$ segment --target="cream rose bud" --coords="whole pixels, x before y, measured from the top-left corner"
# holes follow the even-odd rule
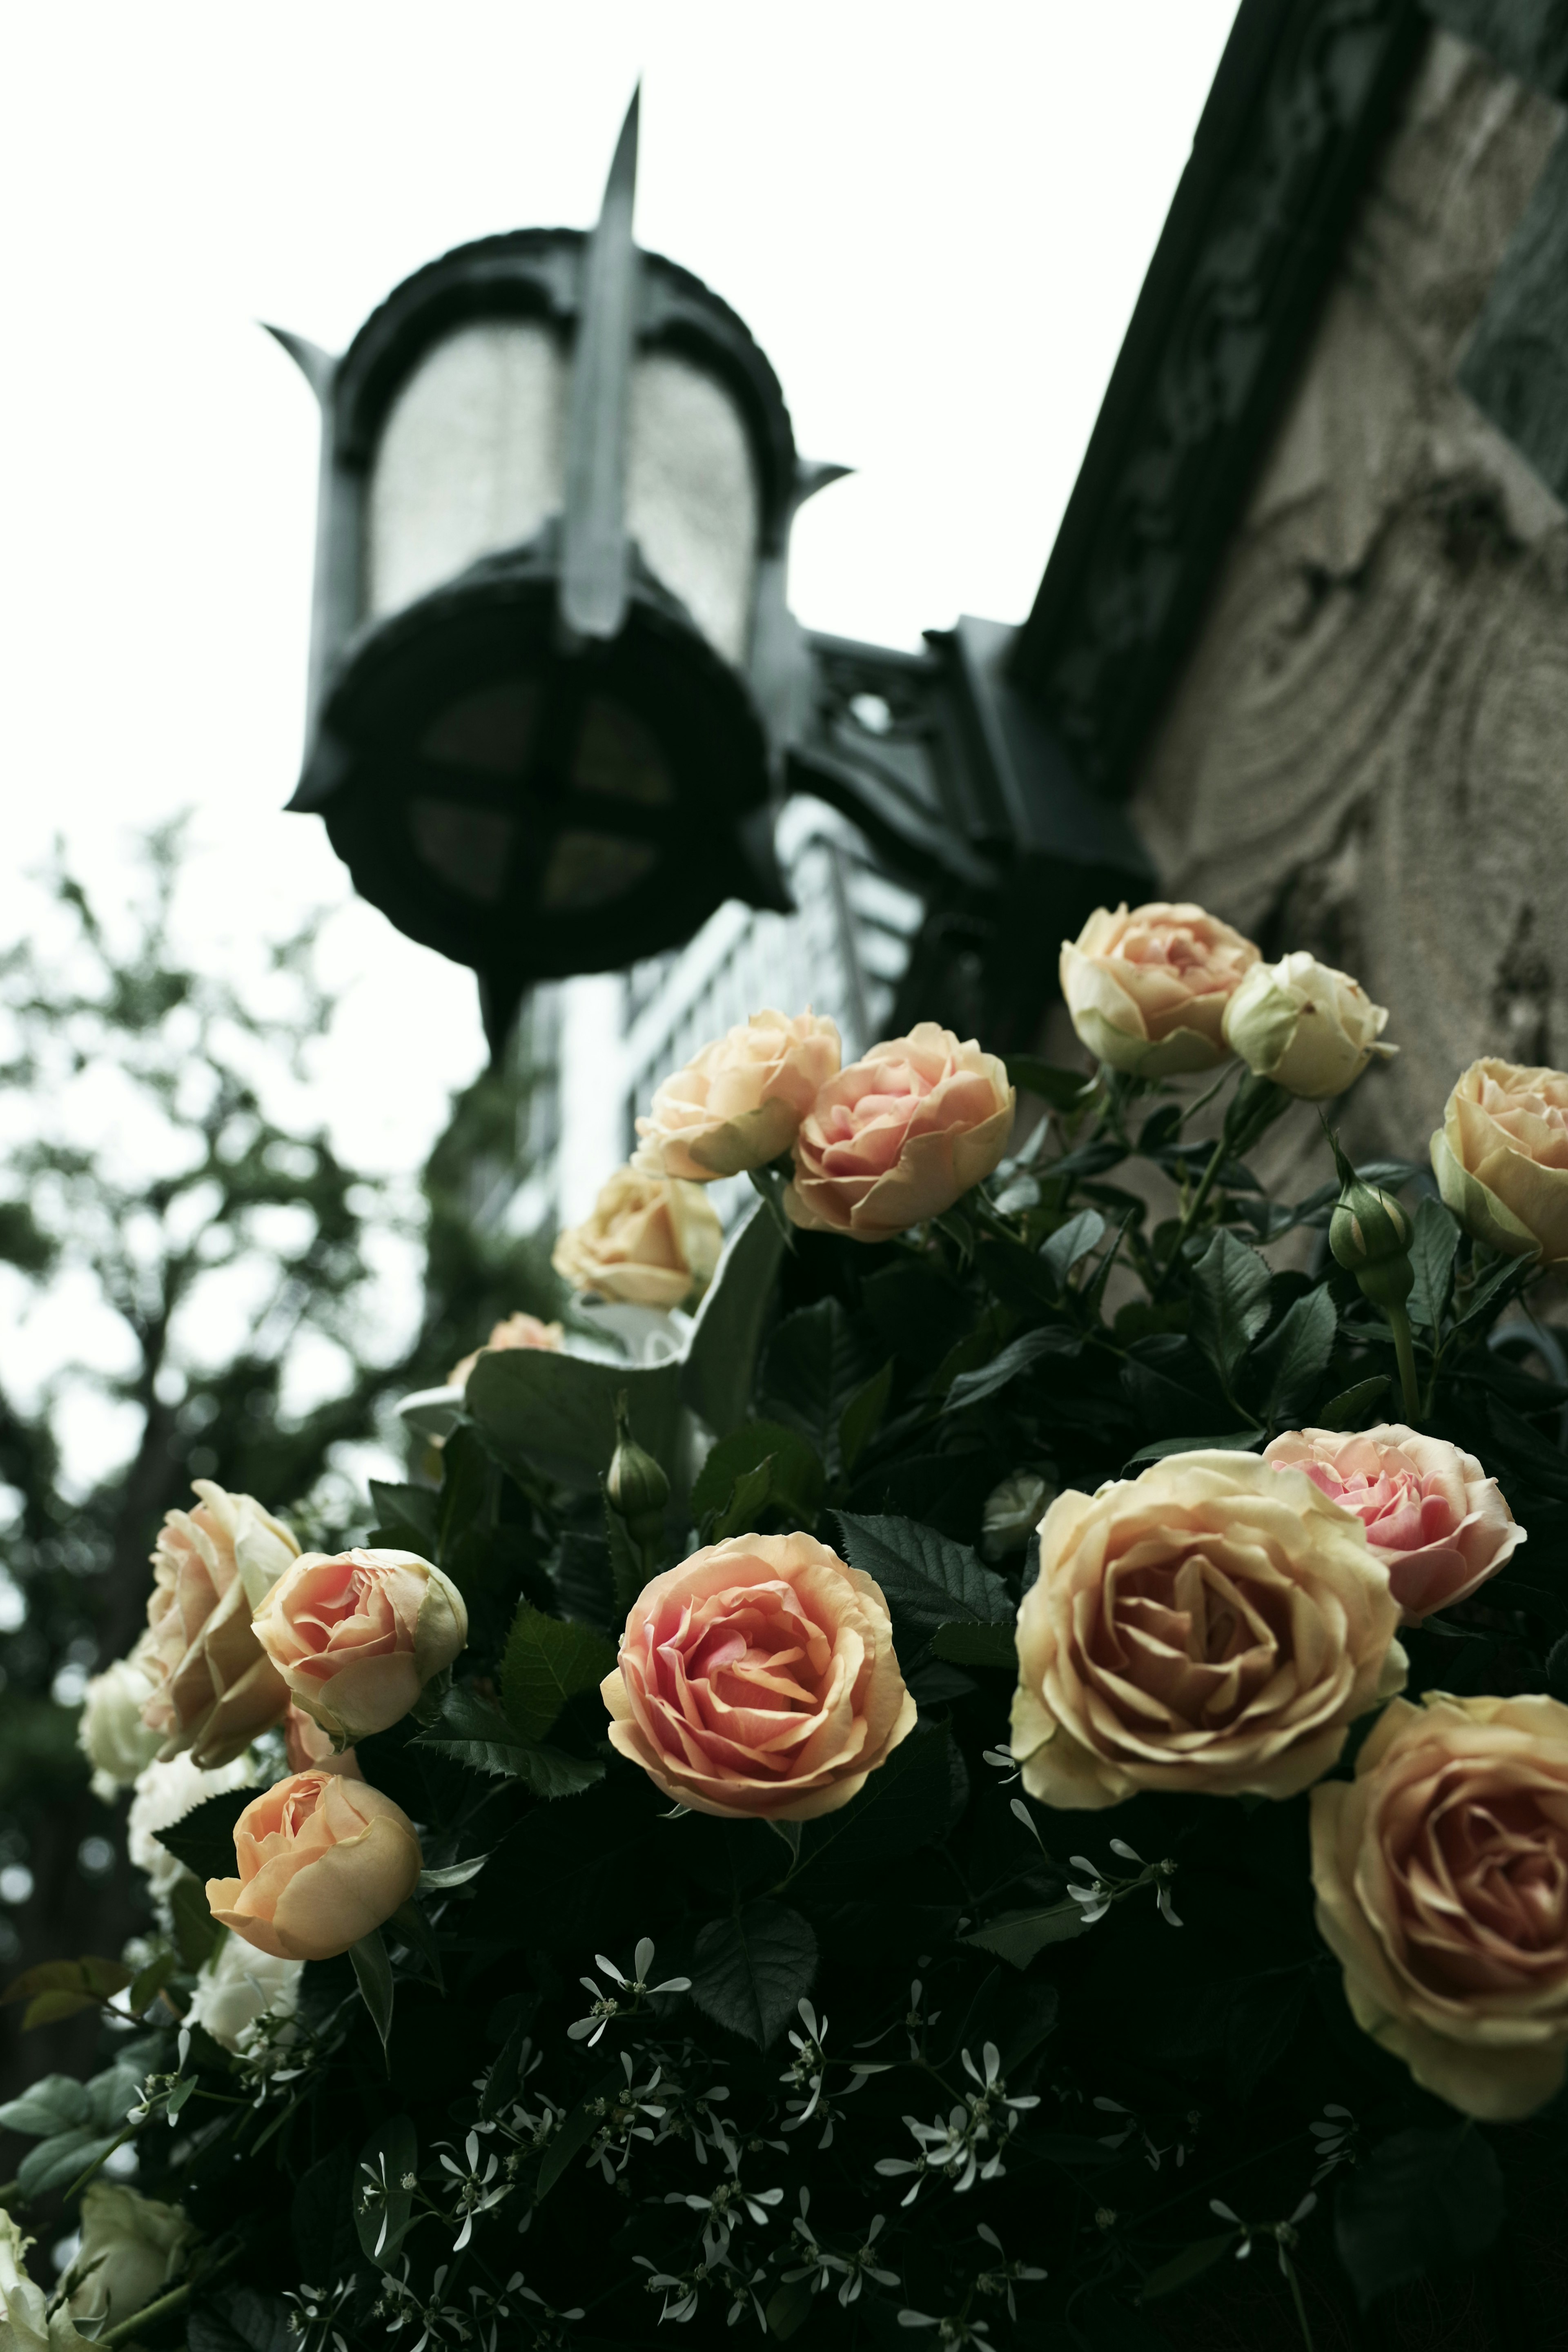
[[[564,1334],[561,1322],[545,1323],[525,1312],[519,1311],[495,1324],[485,1344],[461,1360],[448,1374],[448,1385],[462,1389],[482,1353],[521,1349],[555,1352],[561,1350]]]
[[[412,1552],[355,1549],[340,1555],[305,1553],[273,1588],[255,1620],[255,1633],[295,1704],[335,1740],[346,1743],[390,1727],[411,1710],[426,1683],[454,1661],[468,1642],[468,1616],[461,1594],[439,1569]]]
[[[1496,2123],[1531,2115],[1562,2088],[1568,2042],[1568,1708],[1546,1696],[1456,1698],[1433,1692],[1419,1708],[1399,1700],[1389,1706],[1359,1750],[1353,1781],[1327,1782],[1311,1796],[1312,1874],[1319,1930],[1343,1969],[1346,1997],[1358,2025],[1408,2066],[1416,2082],[1468,2116]]]
[[[23,2236],[10,2214],[0,2209],[0,2352],[90,2352],[90,2339],[81,2335],[63,2309],[50,2313],[45,2293],[30,2277],[25,2266],[25,2255],[34,2242]]]
[[[216,1953],[203,1965],[185,2014],[186,2024],[199,2024],[223,2047],[234,2053],[251,2053],[259,2046],[255,2029],[263,2017],[282,2021],[292,2019],[297,2010],[303,1962],[263,1952],[237,1936],[225,1934]]]
[[[1021,1470],[997,1484],[989,1496],[983,1509],[981,1548],[986,1559],[995,1562],[1010,1553],[1025,1550],[1056,1490],[1039,1473]]]
[[[183,2210],[139,2195],[134,2189],[99,2179],[89,2184],[80,2200],[80,2245],[61,2284],[71,2321],[94,2324],[95,2335],[129,2318],[164,2293],[184,2270],[195,2232]]]
[[[1302,1470],[1325,1496],[1361,1518],[1373,1551],[1385,1566],[1405,1624],[1416,1624],[1432,1612],[1464,1600],[1500,1570],[1526,1538],[1495,1481],[1476,1458],[1447,1441],[1423,1435],[1402,1424],[1381,1424],[1355,1435],[1314,1429],[1281,1433],[1264,1449],[1264,1461]]]
[[[238,1876],[205,1883],[212,1917],[258,1949],[280,1958],[320,1961],[343,1953],[393,1915],[414,1894],[424,1862],[414,1824],[393,1801],[360,1780],[312,1770],[277,1782],[245,1809],[234,1826]]]
[[[649,1116],[636,1120],[640,1143],[632,1166],[651,1175],[706,1182],[762,1167],[788,1150],[822,1086],[840,1070],[841,1041],[835,1023],[807,1012],[792,1019],[768,1009],[708,1045],[655,1092]]]
[[[708,1286],[722,1247],[722,1229],[709,1200],[699,1185],[646,1175],[628,1164],[606,1181],[587,1220],[559,1234],[552,1254],[553,1268],[576,1289],[629,1304],[666,1309],[679,1307]]]
[[[1442,1198],[1475,1238],[1509,1255],[1539,1255],[1547,1265],[1568,1261],[1568,1072],[1485,1058],[1469,1066],[1447,1098],[1443,1127],[1431,1138],[1431,1160]]]
[[[1020,1679],[1013,1707],[1011,1743],[1029,1794],[1059,1810],[1102,1809],[1145,1789],[1290,1798],[1321,1776],[1337,1759],[1353,1719],[1404,1684],[1406,1659],[1394,1637],[1400,1612],[1358,1518],[1336,1506],[1300,1470],[1278,1468],[1252,1454],[1212,1450],[1171,1456],[1131,1481],[1110,1482],[1092,1496],[1066,1489],[1042,1522],[1039,1576],[1019,1606],[1016,1638]]]
[[[883,1241],[942,1213],[995,1169],[1006,1150],[1016,1101],[1003,1062],[933,1023],[921,1023],[907,1036],[877,1045],[823,1087],[795,1140],[795,1177],[784,1203],[791,1221],[807,1230],[834,1231],[867,1243]]]
[[[143,1717],[162,1736],[165,1758],[187,1748],[203,1767],[219,1765],[237,1755],[281,1716],[288,1694],[251,1632],[251,1617],[279,1574],[300,1553],[291,1531],[247,1495],[231,1495],[211,1481],[196,1480],[197,1508],[167,1513],[152,1560],[155,1581],[148,1605],[149,1631],[135,1653],[153,1686]]]
[[[609,1739],[672,1800],[695,1811],[723,1816],[805,1822],[846,1804],[915,1726],[917,1709],[900,1672],[885,1597],[875,1581],[805,1533],[785,1536],[740,1536],[704,1549],[647,1585],[627,1617],[616,1669],[600,1686],[612,1718]]]
[[[1374,1055],[1390,1057],[1398,1048],[1379,1041],[1388,1017],[1386,1009],[1373,1003],[1356,981],[1301,951],[1293,951],[1273,965],[1255,964],[1241,981],[1224,1011],[1224,1039],[1255,1076],[1267,1078],[1300,1098],[1320,1101],[1342,1092],[1362,1074]]]
[[[142,1711],[154,1688],[134,1651],[87,1682],[78,1725],[78,1744],[92,1767],[92,1792],[106,1803],[112,1803],[120,1790],[130,1785],[158,1755],[163,1745],[162,1735],[145,1723]]]
[[[1214,1067],[1227,1058],[1221,1021],[1227,1003],[1246,972],[1258,961],[1258,950],[1248,939],[1192,903],[1152,902],[1136,908],[1098,909],[1089,919],[1076,942],[1063,942],[1059,966],[1060,987],[1077,1035],[1096,1058],[1122,1071],[1149,1079]]]

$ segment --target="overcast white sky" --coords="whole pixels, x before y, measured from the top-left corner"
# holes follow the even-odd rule
[[[453,243],[518,224],[590,222],[631,86],[645,81],[637,237],[696,270],[741,311],[778,369],[803,450],[859,469],[806,509],[796,531],[793,602],[807,623],[897,645],[964,610],[1011,620],[1026,611],[1234,12],[1226,0],[54,0],[0,12],[0,231],[9,352],[0,377],[4,831],[0,942],[30,919],[25,875],[56,829],[110,898],[125,827],[190,804],[202,850],[186,919],[201,953],[245,968],[248,943],[328,903],[327,962],[351,996],[319,1067],[323,1100],[352,1152],[407,1169],[483,1055],[469,975],[399,940],[377,913],[352,905],[317,819],[281,815],[300,756],[318,429],[310,394],[256,320],[274,319],[337,351],[394,282]]]

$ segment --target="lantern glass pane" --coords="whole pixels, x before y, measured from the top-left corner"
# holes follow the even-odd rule
[[[611,698],[595,695],[585,705],[572,769],[572,782],[580,790],[650,806],[668,805],[674,796],[672,781],[652,733],[636,715]]]
[[[644,877],[654,863],[658,853],[652,844],[607,834],[569,831],[556,836],[541,887],[539,904],[547,912],[585,910],[601,907],[620,897]]]
[[[741,412],[726,388],[715,377],[679,354],[656,351],[639,356],[632,373],[626,523],[651,570],[685,604],[701,633],[727,660],[739,667],[746,656],[760,530],[760,492],[750,437]]]
[[[537,678],[505,680],[454,701],[427,729],[419,747],[425,756],[439,763],[468,768],[491,776],[517,776],[525,773],[532,757],[542,700],[542,688]]]
[[[481,556],[528,541],[563,503],[565,401],[569,362],[559,337],[542,322],[500,319],[464,326],[429,348],[401,387],[382,429],[372,470],[367,511],[366,609],[374,618],[394,612],[458,574]]]
[[[427,867],[452,888],[480,904],[498,904],[505,888],[510,855],[516,830],[513,821],[500,812],[416,794],[408,802],[408,821],[415,847]]]

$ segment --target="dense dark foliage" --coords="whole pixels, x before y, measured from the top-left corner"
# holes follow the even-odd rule
[[[1015,1608],[1036,1567],[1032,1549],[979,1556],[985,1499],[1019,1470],[1086,1489],[1186,1445],[1254,1448],[1285,1427],[1360,1427],[1400,1412],[1389,1327],[1322,1248],[1338,1181],[1282,1204],[1261,1192],[1245,1159],[1284,1099],[1244,1080],[1216,1148],[1170,1091],[1015,1066],[1055,1108],[1037,1146],[926,1232],[879,1247],[801,1236],[787,1252],[763,1207],[733,1243],[682,1363],[638,1370],[521,1352],[483,1358],[434,1486],[377,1489],[378,1538],[437,1559],[467,1596],[472,1641],[447,1693],[358,1750],[363,1772],[422,1825],[426,1877],[373,1947],[306,1970],[300,2015],[272,2049],[236,2060],[197,2031],[180,2057],[174,2025],[209,1934],[187,1906],[166,1993],[106,2053],[119,2074],[35,2095],[26,2218],[103,2152],[148,2070],[134,2131],[144,2191],[184,2202],[204,2234],[190,2289],[115,2337],[226,2352],[404,2345],[595,2346],[727,2342],[729,2326],[820,2346],[968,2341],[1154,2352],[1162,2346],[1539,2345],[1561,2341],[1565,2135],[1560,2103],[1523,2126],[1479,2128],[1426,2094],[1357,2030],[1313,1923],[1305,1800],[1143,1797],[1105,1813],[1056,1814],[1022,1798],[1006,1748]],[[883,1584],[920,1726],[845,1810],[792,1830],[678,1814],[606,1743],[598,1684],[645,1565],[604,1496],[616,1389],[673,1483],[661,1566],[725,1533],[812,1528]],[[1471,1244],[1413,1165],[1372,1171],[1415,1209],[1413,1322],[1423,1424],[1479,1454],[1530,1532],[1527,1549],[1474,1598],[1407,1636],[1412,1692],[1548,1692],[1568,1684],[1568,1470],[1555,1341],[1516,1310],[1531,1270]],[[201,1875],[230,1868],[237,1794],[203,1806],[165,1840]],[[721,1433],[692,1484],[689,1411]],[[1176,1185],[1177,1214],[1153,1225],[1150,1167]],[[1258,1254],[1295,1235],[1295,1271]]]

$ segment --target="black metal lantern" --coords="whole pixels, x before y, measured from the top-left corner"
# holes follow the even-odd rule
[[[320,812],[357,888],[408,936],[477,971],[487,1034],[498,1054],[532,982],[619,968],[683,944],[726,899],[789,911],[772,837],[779,802],[793,791],[832,803],[926,908],[903,993],[912,1010],[1014,1042],[1027,1038],[1053,986],[1058,941],[1096,901],[1146,884],[1148,865],[1123,816],[1083,792],[1048,728],[1006,677],[1013,630],[967,620],[911,655],[806,633],[786,609],[788,533],[802,501],[847,468],[802,462],[774,373],[740,318],[696,278],[632,239],[639,104],[632,100],[595,231],[522,230],[459,247],[397,287],[338,360],[276,328],[321,402],[323,434],[307,752],[292,809]]]
[[[843,468],[802,467],[776,377],[740,319],[693,276],[632,242],[638,101],[632,100],[595,231],[521,231],[460,247],[404,281],[365,324],[340,362],[277,328],[322,403],[323,447],[308,748],[293,809],[320,812],[360,891],[406,933],[479,972],[487,1029],[497,1045],[532,981],[614,967],[681,943],[725,898],[788,909],[772,847],[771,803],[779,764],[763,713],[782,628],[786,537],[801,499]]]

